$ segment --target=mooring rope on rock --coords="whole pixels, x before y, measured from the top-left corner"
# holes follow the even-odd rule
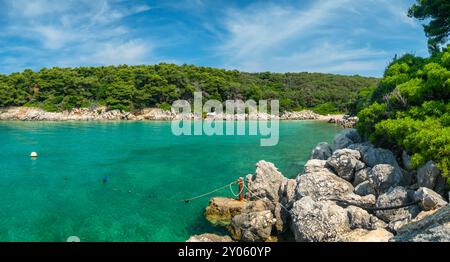
[[[236,194],[234,192],[232,188],[233,183],[231,183],[230,182],[229,187],[231,193],[234,197],[238,197],[243,193],[245,186],[242,187],[240,191]]]
[[[328,199],[328,200],[336,202],[344,203],[344,204],[358,207],[368,211],[382,211],[398,209],[403,208],[410,206],[415,205],[421,202],[419,199],[419,201],[415,201],[408,203],[400,205],[384,207],[370,207],[355,203],[353,203],[353,202],[341,199],[337,199],[331,198],[333,199]]]
[[[205,197],[214,193],[222,190],[228,187],[230,187],[230,189],[232,185],[237,183],[237,181],[235,181],[221,187],[215,189],[206,193],[190,198],[186,199],[179,200],[179,202],[183,202],[187,204],[188,203],[194,200]]]

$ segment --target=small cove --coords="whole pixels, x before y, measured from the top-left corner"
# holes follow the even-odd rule
[[[320,121],[281,121],[280,126],[280,140],[278,145],[273,147],[259,147],[260,136],[172,136],[169,122],[0,122],[0,207],[0,241],[64,241],[71,235],[79,236],[82,241],[185,241],[190,235],[220,230],[210,226],[203,216],[203,209],[208,203],[208,197],[186,204],[179,201],[211,190],[255,171],[255,164],[260,160],[272,161],[285,176],[292,178],[302,171],[312,149],[320,141],[330,141],[341,128]],[[39,152],[39,157],[33,160],[28,157],[31,151]],[[229,191],[225,190],[215,196],[230,196]],[[104,176],[108,177],[108,183],[101,183]]]

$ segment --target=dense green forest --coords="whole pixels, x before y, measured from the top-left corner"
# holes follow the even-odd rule
[[[281,110],[299,110],[305,108],[312,108],[321,113],[345,112],[349,110],[356,99],[359,90],[364,87],[377,85],[378,79],[358,76],[347,76],[313,73],[249,73],[189,65],[160,64],[147,66],[121,66],[41,69],[38,73],[28,69],[21,73],[15,73],[8,75],[0,75],[0,107],[17,106],[31,106],[40,107],[48,111],[59,111],[79,107],[88,107],[94,105],[105,105],[112,109],[131,111],[147,107],[153,107],[170,108],[171,103],[178,99],[191,100],[195,91],[202,91],[205,99],[217,99],[221,101],[229,99],[253,99],[257,101],[263,99],[279,99]]]
[[[358,126],[359,131],[367,138],[378,145],[391,149],[399,155],[404,150],[412,156],[411,163],[414,167],[418,167],[431,159],[437,163],[450,185],[450,106],[449,102],[450,94],[450,45],[444,47],[447,42],[450,31],[450,2],[446,0],[419,0],[409,10],[409,16],[428,23],[423,25],[425,33],[428,38],[428,46],[431,54],[430,58],[422,58],[409,54],[394,59],[386,69],[383,78],[377,87],[365,88],[360,90],[355,108],[360,119]]]

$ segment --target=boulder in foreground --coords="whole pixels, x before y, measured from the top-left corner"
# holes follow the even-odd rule
[[[206,219],[214,225],[224,226],[228,226],[231,222],[234,216],[242,213],[249,212],[253,212],[266,210],[267,208],[264,202],[260,200],[254,201],[239,201],[234,199],[228,198],[217,197],[211,199],[209,204],[205,210],[205,215]]]
[[[432,214],[419,221],[413,222],[400,228],[397,232],[397,235],[390,241],[403,242],[450,242],[450,205],[446,205]]]
[[[301,242],[329,242],[338,241],[341,235],[350,231],[349,220],[347,214],[347,210],[330,201],[322,201],[316,202],[311,197],[307,196],[295,202],[291,211],[292,223],[291,228],[294,234],[296,241]]]
[[[270,210],[263,211],[244,213],[234,216],[231,223],[230,231],[234,239],[241,241],[248,242],[263,242],[269,239],[271,235],[273,225],[275,224],[276,220],[273,216]]]

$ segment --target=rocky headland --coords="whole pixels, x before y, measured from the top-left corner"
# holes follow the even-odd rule
[[[334,138],[332,144],[320,143],[312,150],[311,158],[306,164],[303,172],[294,179],[285,178],[272,163],[261,161],[256,164],[256,172],[247,176],[245,184],[246,194],[244,201],[218,197],[212,198],[205,212],[205,216],[212,224],[226,228],[230,236],[217,236],[209,234],[190,237],[189,241],[243,241],[254,242],[277,241],[320,242],[333,242],[450,241],[450,206],[447,201],[448,197],[448,186],[440,171],[432,161],[417,170],[411,169],[406,152],[399,160],[390,150],[378,148],[367,142],[363,142],[355,129],[345,129]]]

